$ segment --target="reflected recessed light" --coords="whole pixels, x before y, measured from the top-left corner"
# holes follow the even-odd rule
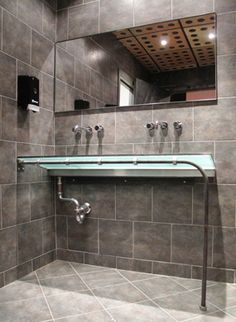
[[[160,40],[162,41],[160,42],[162,46],[166,46],[168,42],[166,41],[168,40],[162,39],[164,40]]]
[[[209,39],[214,39],[215,38],[215,34],[213,33],[209,33],[208,36]]]

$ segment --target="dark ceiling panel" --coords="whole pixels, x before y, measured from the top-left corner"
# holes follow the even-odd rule
[[[213,14],[206,15],[159,23],[117,31],[113,33],[125,47],[150,71],[153,73],[161,71],[172,71],[183,69],[195,68],[198,66],[207,66],[215,64],[215,41],[214,37],[215,33],[215,15]],[[209,35],[213,35],[212,39]],[[162,44],[164,40],[166,43]]]

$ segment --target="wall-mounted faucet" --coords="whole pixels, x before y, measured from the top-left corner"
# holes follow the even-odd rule
[[[100,145],[101,143],[101,142],[104,136],[104,127],[102,125],[98,124],[94,126],[94,128],[97,133],[97,135]]]
[[[77,134],[81,135],[83,130],[85,131],[86,135],[91,136],[92,136],[93,132],[93,131],[92,127],[88,126],[87,127],[83,127],[77,124],[78,125],[76,125],[72,128],[72,132],[76,133],[75,134],[75,135],[79,135]]]
[[[166,121],[162,121],[159,123],[162,130],[167,130],[168,128],[168,123]]]
[[[178,135],[181,135],[183,129],[183,125],[182,122],[178,121],[175,121],[173,124],[175,130]]]
[[[80,207],[80,205],[77,199],[73,198],[67,198],[63,197],[62,181],[61,177],[58,177],[57,180],[58,198],[63,201],[74,203],[75,207],[74,211],[75,211],[76,216],[76,220],[77,220],[79,224],[83,224],[84,221],[86,216],[87,215],[91,212],[91,208],[90,204],[86,202],[82,205]]]
[[[97,125],[96,124],[94,128],[95,130],[96,131],[99,133],[105,132],[104,131],[104,127],[102,125],[98,124]]]
[[[150,131],[157,129],[158,129],[158,124],[159,124],[157,120],[154,124],[154,122],[150,122],[143,126],[146,128]]]

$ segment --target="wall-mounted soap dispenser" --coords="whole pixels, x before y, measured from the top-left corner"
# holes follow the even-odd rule
[[[25,110],[31,110],[34,112],[39,112],[39,79],[35,77],[31,76],[24,75],[20,75],[19,77],[18,75],[18,106]]]

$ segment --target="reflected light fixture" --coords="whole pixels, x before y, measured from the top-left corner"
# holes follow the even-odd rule
[[[215,38],[215,34],[213,33],[209,33],[208,36],[209,39],[214,39]]]
[[[166,39],[162,39],[160,42],[162,46],[166,46],[168,42],[167,41]]]

